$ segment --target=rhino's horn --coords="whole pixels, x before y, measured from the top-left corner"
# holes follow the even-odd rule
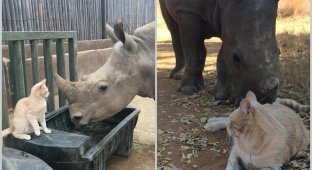
[[[123,43],[125,48],[130,51],[136,51],[137,49],[137,45],[132,36],[129,35],[123,31],[123,23],[119,23],[114,26],[114,32],[117,38]]]
[[[69,102],[73,101],[74,99],[74,95],[72,94],[76,94],[74,92],[75,88],[75,84],[77,83],[71,82],[70,82],[66,80],[61,77],[56,73],[54,74],[54,78],[56,82],[56,84],[60,90],[65,96]]]
[[[106,24],[106,32],[108,35],[112,40],[114,44],[117,42],[118,42],[118,38],[116,36],[112,27],[108,24]]]

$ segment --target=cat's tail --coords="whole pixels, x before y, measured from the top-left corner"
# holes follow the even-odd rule
[[[8,135],[13,132],[14,129],[11,127],[8,128],[3,130],[2,131],[2,137],[4,137]]]
[[[309,112],[310,110],[310,106],[308,105],[302,105],[294,100],[290,99],[283,99],[277,98],[276,101],[277,103],[288,106],[289,107],[297,112]]]

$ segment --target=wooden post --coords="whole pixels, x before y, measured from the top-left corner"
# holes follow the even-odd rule
[[[39,72],[38,59],[38,55],[37,40],[32,40],[30,41],[31,49],[31,55],[32,67],[33,83],[34,84],[38,83],[39,81]]]
[[[105,11],[106,13],[105,6],[105,0],[101,0],[101,11],[102,25],[101,23],[102,27],[102,39],[105,39],[106,37],[106,26],[105,28],[106,22],[106,15]]]
[[[14,108],[18,100],[25,97],[24,77],[23,70],[23,66],[21,50],[21,42],[19,41],[14,41],[11,43],[9,43],[9,47],[10,65],[10,71],[11,79],[13,87],[13,106]]]
[[[64,40],[62,39],[57,39],[56,44],[57,63],[57,73],[62,77],[65,79],[65,65],[64,48]],[[58,90],[59,100],[59,107],[64,106],[66,104],[66,100],[64,94],[62,94],[60,90]]]
[[[9,126],[8,105],[7,101],[6,86],[4,72],[2,69],[2,129],[8,128]]]
[[[46,83],[49,90],[50,94],[48,98],[47,105],[47,111],[50,112],[55,110],[54,92],[53,81],[53,70],[52,63],[51,46],[51,39],[45,39],[43,43],[44,51],[44,61],[45,75],[47,83]]]
[[[69,56],[69,61],[70,81],[77,81],[77,43],[76,45],[77,34],[75,34],[74,38],[69,38],[68,40]]]
[[[22,55],[21,53],[22,61],[23,71],[24,75],[23,73],[24,80],[25,96],[28,96],[29,95],[28,91],[27,78],[27,73],[26,64],[25,49],[25,45],[23,39],[21,42],[21,51]]]

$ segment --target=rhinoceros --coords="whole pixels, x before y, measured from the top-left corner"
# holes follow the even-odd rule
[[[130,103],[135,96],[138,95],[145,97],[155,98],[155,22],[152,22],[141,27],[135,30],[132,36],[123,31],[122,23],[114,25],[114,29],[108,25],[106,25],[107,32],[115,43],[112,49],[112,52],[105,64],[93,73],[87,76],[83,76],[79,82],[70,82],[62,78],[56,74],[54,76],[57,86],[67,99],[69,104],[70,114],[72,122],[78,126],[85,125],[91,122],[97,122],[109,117],[117,113]]]
[[[202,72],[204,67],[206,55],[206,50],[204,40],[213,37],[219,37],[222,41],[222,45],[217,58],[217,81],[215,89],[215,98],[221,100],[227,99],[230,96],[234,97],[236,106],[249,90],[254,91],[262,103],[273,102],[275,99],[279,83],[277,76],[277,67],[279,52],[275,35],[275,28],[277,12],[278,0],[177,0],[160,0],[160,6],[163,17],[168,28],[171,34],[176,61],[176,65],[170,74],[170,78],[181,79],[178,85],[178,91],[190,95],[199,91],[204,87],[203,77]]]

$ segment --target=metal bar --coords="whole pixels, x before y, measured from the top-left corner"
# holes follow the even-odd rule
[[[51,39],[45,39],[43,43],[44,51],[44,65],[45,71],[46,83],[49,90],[50,94],[48,98],[47,105],[47,111],[49,112],[55,110],[54,92],[53,81],[53,70],[52,63],[51,46]]]
[[[63,38],[71,38],[75,36],[77,32],[73,31],[56,31],[52,32],[48,31],[37,31],[39,32],[31,31],[26,31],[24,32],[2,32],[2,39],[3,41],[10,40],[35,40],[44,39]]]
[[[65,65],[64,48],[64,40],[62,39],[57,39],[56,44],[57,63],[57,73],[62,77],[65,79]],[[64,94],[62,94],[60,90],[58,90],[59,100],[59,107],[64,106],[66,104],[66,100]]]
[[[18,100],[25,97],[25,93],[23,68],[22,61],[21,46],[21,42],[19,41],[13,41],[9,46],[10,65],[11,79],[13,87],[13,106],[14,108]]]
[[[21,54],[22,59],[23,73],[24,80],[25,96],[26,96],[30,95],[28,93],[27,76],[26,62],[25,51],[25,46],[24,41],[21,41],[21,48],[22,56]]]
[[[102,39],[105,39],[106,35],[106,28],[105,26],[107,22],[106,20],[105,13],[107,12],[105,8],[107,7],[105,7],[105,3],[104,1],[106,0],[101,0],[101,17],[102,15],[101,19],[101,23],[102,31],[101,29],[102,35]]]
[[[76,42],[77,38],[77,34],[76,33],[74,38],[69,38],[68,40],[69,56],[69,61],[70,81],[77,81],[77,46]]]
[[[30,40],[31,51],[31,55],[32,69],[33,80],[33,84],[35,84],[39,82],[39,72],[38,59],[38,55],[37,40]]]
[[[2,129],[8,128],[9,126],[8,106],[7,99],[6,86],[4,72],[2,69]]]

